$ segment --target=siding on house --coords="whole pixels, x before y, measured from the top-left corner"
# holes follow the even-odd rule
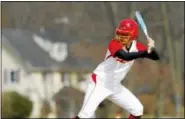
[[[10,84],[10,85],[12,84],[16,84],[22,80],[23,76],[23,72],[21,71],[22,67],[20,63],[16,60],[15,59],[3,46],[2,51],[2,83],[3,83],[2,87],[4,87],[1,89],[5,89],[3,88],[6,87]]]

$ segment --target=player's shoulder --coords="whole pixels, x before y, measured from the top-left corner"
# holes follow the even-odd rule
[[[115,39],[112,39],[110,40],[108,45],[110,46],[111,45],[121,45],[119,41]]]
[[[111,48],[121,47],[121,43],[117,40],[113,39],[109,41],[108,48],[110,48],[113,49]]]
[[[109,42],[109,44],[113,43],[117,43],[119,42],[115,39],[111,39]]]
[[[147,50],[147,46],[143,43],[139,41],[136,41],[136,47],[138,50],[139,51]]]

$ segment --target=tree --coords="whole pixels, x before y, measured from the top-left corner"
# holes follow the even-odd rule
[[[164,29],[164,31],[167,41],[166,40],[167,45],[169,60],[170,65],[171,65],[172,84],[174,92],[175,93],[173,93],[175,97],[176,111],[176,117],[180,117],[181,101],[181,90],[182,88],[181,89],[182,74],[180,68],[180,63],[179,59],[180,57],[178,56],[180,49],[178,48],[181,48],[179,42],[176,40],[172,40],[171,35],[169,29],[170,29],[169,26],[169,18],[167,12],[168,14],[167,7],[167,6],[163,1],[161,5],[161,10],[163,15]]]
[[[22,117],[24,118],[29,117],[30,113],[31,115],[32,107],[32,103],[28,98],[21,95],[16,92],[3,92],[2,97],[2,117],[5,118],[22,118]]]

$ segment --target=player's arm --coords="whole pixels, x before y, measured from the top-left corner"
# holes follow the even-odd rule
[[[155,48],[153,48],[152,50],[151,48],[151,53],[148,53],[147,50],[135,52],[128,53],[123,50],[120,50],[116,52],[114,56],[124,60],[133,60],[139,58],[148,58],[152,60],[159,60],[159,56]]]
[[[125,60],[133,60],[139,58],[148,58],[154,60],[158,60],[159,58],[159,57],[155,49],[152,49],[150,54],[146,51],[148,50],[146,46],[138,42],[137,41],[136,47],[137,45],[138,52],[125,52],[122,48],[122,46],[118,43],[115,42],[117,41],[112,41],[109,45],[109,49],[113,57],[115,57]]]
[[[147,49],[147,54],[143,57],[146,58],[153,60],[159,60],[160,59],[159,55],[157,51],[154,47],[150,49],[151,51],[152,52],[148,53],[148,49],[151,47],[146,47],[145,45],[140,42],[138,42],[137,41],[136,46],[139,52],[140,51],[146,51]]]
[[[117,57],[124,60],[133,60],[138,58],[142,58],[146,57],[147,53],[147,50],[143,51],[135,52],[129,52],[131,53],[125,52],[125,51],[121,49],[122,50],[118,50],[114,55],[114,57]]]
[[[142,57],[144,58],[147,54],[147,50],[136,52],[132,52],[128,53],[130,52],[126,52],[122,49],[122,45],[116,41],[114,40],[112,40],[109,44],[109,50],[112,56],[115,57],[125,60],[129,60],[127,61],[139,58],[143,58]]]

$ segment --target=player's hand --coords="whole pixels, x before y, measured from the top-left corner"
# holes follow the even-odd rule
[[[148,48],[147,52],[150,53],[151,53],[153,47],[154,49],[155,45],[155,41],[151,38],[146,39],[148,40]]]

